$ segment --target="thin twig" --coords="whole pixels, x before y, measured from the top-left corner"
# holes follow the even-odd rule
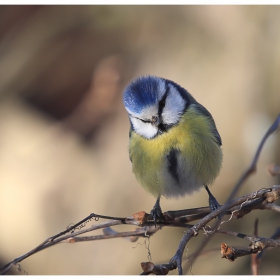
[[[115,218],[96,214],[92,214],[78,223],[64,231],[47,239],[32,250],[25,254],[15,259],[0,269],[2,274],[5,274],[12,266],[17,264],[28,257],[42,250],[60,243],[66,242],[71,243],[104,239],[122,237],[131,237],[129,238],[140,236],[145,237],[154,233],[159,229],[165,226],[187,228],[193,228],[195,225],[186,224],[186,222],[196,219],[198,215],[203,215],[207,207],[202,207],[202,211],[200,208],[193,209],[179,210],[181,214],[198,212],[198,214],[194,214],[186,217],[179,217],[174,220],[168,221],[163,221],[158,223],[156,229],[154,226],[153,221],[147,222],[142,222],[142,220],[136,220],[133,218],[140,216],[137,214],[133,215],[134,217],[120,218],[95,225],[88,228],[84,228],[86,223],[87,223],[91,217],[104,217],[107,219]],[[241,210],[243,206],[249,207],[250,205],[254,208],[257,200],[259,207],[268,201],[267,197],[269,197],[269,201],[272,202],[280,196],[280,186],[275,186],[270,189],[263,189],[257,192],[245,195],[239,198],[236,198],[233,202],[233,207],[229,209],[228,214],[233,213],[237,213]],[[109,237],[108,228],[117,225],[121,225],[121,224],[142,226],[138,229],[130,232],[120,233],[116,232]],[[107,234],[87,237],[77,237],[77,236],[94,231],[100,229],[107,229]],[[204,223],[206,224],[219,214],[216,212],[212,212],[203,218]],[[202,226],[195,229],[198,231],[206,229]],[[65,234],[66,231],[69,234]]]
[[[258,267],[257,254],[252,254],[251,257],[251,269],[252,275],[258,275]],[[255,219],[254,228],[254,235],[255,237],[258,236],[258,219]]]
[[[277,227],[275,231],[271,237],[269,238],[274,239],[279,239],[280,237],[280,227]],[[270,248],[265,248],[257,255],[257,259],[258,263],[260,263],[263,257],[264,252],[268,249]]]
[[[166,275],[171,271],[175,269],[176,269],[176,265],[175,265],[171,263],[156,265],[154,263],[150,262],[143,262],[142,261],[141,266],[143,270],[143,274],[142,272],[141,275],[147,275],[151,274],[160,275]]]
[[[240,249],[228,246],[224,243],[222,243],[221,246],[221,250],[222,258],[226,258],[228,260],[232,262],[238,258],[238,257],[242,257],[248,255],[255,254],[259,251],[257,249],[251,248]]]
[[[164,212],[164,215],[168,217],[170,219],[174,219],[179,217],[186,216],[197,215],[202,214],[206,215],[210,213],[211,211],[210,207],[201,207],[199,208],[195,208],[179,210],[171,211]]]
[[[127,218],[114,217],[101,215],[93,213],[91,213],[91,214],[82,220],[70,227],[69,227],[65,230],[64,231],[57,234],[50,238],[50,242],[51,242],[55,239],[69,232],[73,232],[78,229],[78,230],[84,227],[86,224],[87,223],[93,219],[96,221],[97,221],[101,218],[103,219],[118,220],[123,222],[124,224]]]
[[[157,228],[153,226],[154,227],[150,227],[140,228],[134,231],[124,232],[116,232],[113,234],[107,234],[91,236],[76,237],[72,237],[68,238],[62,242],[69,243],[74,243],[81,242],[98,240],[107,239],[118,238],[137,237],[142,237],[147,238],[159,230],[159,228]],[[137,239],[133,239],[134,243]]]
[[[122,224],[122,223],[121,219],[117,221],[113,221],[93,226],[89,229],[82,230],[78,232],[74,233],[74,232],[61,238],[58,238],[54,240],[54,236],[47,239],[41,243],[33,249],[25,254],[17,258],[5,265],[0,269],[1,274],[5,274],[10,268],[28,257],[38,252],[51,246],[53,246],[63,241],[68,238],[85,233],[89,231],[90,231],[115,225]],[[54,235],[57,236],[59,235]]]
[[[221,252],[224,257],[232,261],[239,257],[251,254],[255,254],[265,249],[265,248],[274,247],[272,248],[280,247],[280,240],[277,240],[269,238],[258,237],[254,236],[244,235],[243,238],[246,239],[251,239],[252,243],[250,244],[249,248],[243,249],[238,249],[233,247],[229,247],[225,244],[221,244],[222,250]],[[239,237],[240,233],[236,236]]]
[[[181,275],[182,273],[182,269],[181,264],[183,252],[185,248],[185,246],[190,239],[198,234],[199,229],[203,228],[208,223],[220,214],[223,210],[223,206],[221,206],[221,207],[207,215],[206,217],[202,219],[195,225],[185,233],[179,244],[176,254],[171,258],[170,262],[177,263],[178,267],[179,274]],[[275,190],[271,188],[269,189],[262,189],[254,193],[237,198],[233,200],[228,203],[228,208],[235,207],[233,206],[239,205],[246,201],[254,199],[257,199],[261,197],[265,200],[265,195],[266,193],[271,191],[275,191]],[[210,236],[212,236],[212,234],[208,234],[206,238]],[[279,192],[280,188],[276,188]],[[216,230],[214,229],[213,233]]]
[[[278,213],[280,213],[280,206],[276,204],[273,203],[269,204],[259,205],[261,206],[256,209],[266,210],[270,210],[274,211]]]

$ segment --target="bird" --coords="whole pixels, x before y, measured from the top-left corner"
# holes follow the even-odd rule
[[[128,149],[133,173],[140,184],[145,190],[156,198],[156,202],[150,213],[155,224],[163,219],[163,214],[160,204],[161,197],[170,198],[177,198],[192,194],[204,187],[209,195],[209,205],[212,211],[221,207],[209,188],[219,174],[222,164],[222,141],[211,113],[193,97],[187,90],[171,80],[152,75],[145,75],[133,79],[125,88],[123,94],[123,103],[128,115],[130,124]]]

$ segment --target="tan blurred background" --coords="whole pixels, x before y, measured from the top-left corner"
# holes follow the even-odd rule
[[[224,161],[222,170],[211,190],[222,204],[240,175],[248,165],[262,136],[280,112],[280,7],[276,6],[0,6],[0,258],[2,265],[25,253],[47,238],[65,229],[69,224],[77,222],[92,212],[115,216],[129,216],[141,210],[150,211],[156,200],[141,189],[133,176],[127,150],[129,123],[122,101],[122,90],[131,79],[144,74],[153,74],[173,80],[183,86],[212,113],[223,140]],[[22,262],[23,269],[30,274],[139,274],[141,270],[140,263],[148,260],[148,252],[142,238],[137,244],[121,239],[103,241],[59,245],[36,254]],[[247,181],[238,195],[243,194],[279,183],[279,177],[270,177],[265,170],[272,163],[280,163],[280,134],[271,136],[262,153],[257,173]],[[199,258],[192,267],[192,274],[250,274],[250,257],[241,258],[232,263],[222,259],[217,251]],[[222,225],[225,228],[252,235],[255,217],[259,217],[259,235],[269,237],[279,225],[279,215],[265,211],[256,211],[241,219]],[[173,256],[183,233],[182,229],[165,228],[150,239],[150,248],[153,262],[166,262]],[[162,199],[162,211],[204,206],[208,204],[205,190],[192,196],[177,200]],[[260,269],[260,274],[279,274],[280,249],[274,249],[265,253]],[[231,245],[248,246],[248,242],[217,234],[206,248],[218,248],[221,241]],[[190,255],[202,240],[203,234],[188,244],[185,256]],[[132,227],[123,226],[116,229],[126,231]],[[13,269],[10,273],[24,274]]]

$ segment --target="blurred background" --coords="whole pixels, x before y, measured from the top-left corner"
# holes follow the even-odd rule
[[[78,222],[92,212],[105,215],[125,217],[142,210],[149,212],[156,201],[141,188],[132,173],[127,149],[129,124],[127,115],[122,103],[122,91],[132,78],[146,74],[153,74],[173,80],[185,88],[212,113],[222,138],[224,157],[222,171],[211,189],[219,202],[223,204],[239,177],[249,164],[263,135],[280,112],[280,32],[280,6],[34,6],[0,6],[0,249],[0,262],[4,264],[32,249],[48,237],[62,231],[70,224]],[[148,261],[148,252],[143,238],[134,244],[122,238],[83,243],[58,245],[31,256],[20,264],[28,274],[141,274],[140,262]],[[234,246],[248,246],[248,242],[231,237],[216,235],[205,249],[219,249],[202,256],[193,264],[190,274],[198,275],[205,274],[250,274],[250,257],[243,257],[232,263],[221,258],[219,247],[221,242]],[[280,164],[280,134],[274,134],[267,142],[261,154],[257,172],[245,183],[238,196],[279,183],[279,176],[273,177],[267,173],[267,167],[272,163]],[[255,218],[259,217],[259,236],[270,237],[280,222],[279,215],[268,211],[255,211],[245,217],[223,225],[224,228],[252,235]],[[149,239],[152,261],[156,263],[166,263],[174,254],[183,234],[183,229],[165,228]],[[204,190],[191,196],[175,200],[162,199],[161,204],[163,211],[208,206],[208,196]],[[260,267],[260,274],[279,274],[280,248],[266,252]],[[191,255],[203,238],[202,233],[188,244],[184,257]],[[133,230],[128,225],[116,228],[122,231]],[[14,268],[9,273],[24,274]]]

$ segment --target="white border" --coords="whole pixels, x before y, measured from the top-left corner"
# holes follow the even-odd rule
[[[176,0],[170,1],[164,0],[166,1],[160,0],[136,0],[132,1],[126,0],[83,0],[77,1],[79,0],[50,0],[46,1],[38,0],[28,0],[30,1],[22,0],[0,0],[0,5],[280,5],[280,0],[266,0],[261,1],[253,0],[214,0]]]

